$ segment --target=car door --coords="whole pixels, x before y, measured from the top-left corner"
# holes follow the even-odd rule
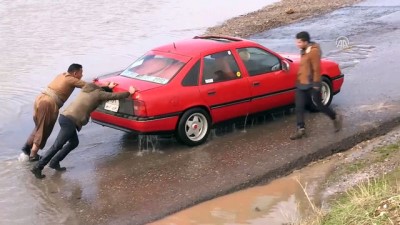
[[[246,116],[249,112],[251,92],[249,87],[248,80],[243,77],[241,72],[238,67],[237,63],[230,50],[226,50],[213,54],[207,55],[202,58],[202,67],[200,91],[202,97],[209,107],[211,111],[213,122],[218,122],[237,117]]]
[[[236,50],[248,76],[249,85],[251,90],[252,100],[251,98],[250,112],[254,113],[279,107],[291,104],[294,102],[295,92],[295,77],[294,73],[290,73],[282,69],[282,63],[280,58],[266,50],[256,47],[252,47],[248,48],[241,48]]]

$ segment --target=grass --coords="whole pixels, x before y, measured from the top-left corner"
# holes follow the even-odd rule
[[[362,170],[368,166],[369,166],[368,162],[365,160],[360,160],[349,163],[345,163],[343,164],[335,170],[334,174],[332,174],[329,178],[327,182],[330,183],[335,183],[340,181],[340,179],[342,179],[348,174],[356,173]]]
[[[378,148],[375,150],[373,150],[379,154],[379,155],[376,161],[377,162],[383,162],[390,157],[393,153],[397,153],[400,149],[400,143],[395,143],[397,144],[393,144],[385,146]]]
[[[324,212],[314,204],[306,190],[306,187],[302,185],[300,181],[297,178],[296,180],[297,182],[300,186],[304,193],[306,197],[307,201],[311,207],[312,211],[312,216],[311,216],[305,220],[301,220],[303,221],[293,223],[293,224],[308,225],[317,225],[321,224],[323,216],[324,216]]]
[[[394,156],[394,154],[399,154],[400,148],[400,142],[397,142],[397,143],[384,146],[374,149],[375,155],[373,155],[373,159],[369,160],[364,159],[360,159],[356,161],[350,163],[346,163],[344,164],[335,171],[335,175],[330,177],[328,181],[328,183],[338,182],[341,178],[347,174],[350,174],[359,172],[372,164],[370,163],[382,163]]]
[[[359,161],[352,163],[348,165],[345,167],[344,168],[344,173],[346,174],[351,173],[355,173],[366,167],[367,165],[365,161]]]
[[[392,172],[384,176],[368,180],[366,182],[356,185],[346,192],[336,196],[330,203],[330,209],[325,212],[314,206],[312,202],[308,199],[312,209],[312,213],[309,218],[296,224],[307,225],[365,225],[369,224],[374,225],[400,225],[400,167]],[[376,163],[380,163],[384,164],[388,159],[395,162],[399,162],[400,142],[380,147],[373,150],[372,158],[362,159],[349,163],[345,163],[341,165],[330,179],[330,182],[337,182],[342,177],[348,174],[355,174]],[[304,187],[303,192],[307,194]]]
[[[389,186],[386,180],[373,180],[359,185],[348,192],[337,201],[333,206],[331,210],[323,219],[321,224],[327,225],[350,224],[358,225],[359,224],[394,224],[392,219],[388,213],[384,213],[381,215],[377,213],[378,208],[383,201],[399,194],[399,190],[394,191],[393,187]]]
[[[397,169],[396,171],[386,176],[369,180],[354,187],[334,200],[329,211],[324,213],[319,209],[315,209],[314,215],[312,215],[311,220],[305,221],[299,224],[308,225],[312,224],[321,225],[362,225],[366,224],[377,225],[395,225],[400,224],[400,183],[398,179],[400,175],[400,169]]]

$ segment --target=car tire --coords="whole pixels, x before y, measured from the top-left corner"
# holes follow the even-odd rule
[[[322,77],[321,84],[321,95],[322,103],[327,106],[328,106],[331,104],[333,97],[333,91],[331,81],[326,77]],[[318,112],[318,109],[316,105],[315,101],[312,97],[310,103],[310,111],[314,112]]]
[[[207,139],[209,135],[211,128],[211,120],[209,115],[204,109],[200,108],[192,108],[183,113],[179,121],[177,129],[177,137],[178,141],[190,146],[196,146],[204,143]]]

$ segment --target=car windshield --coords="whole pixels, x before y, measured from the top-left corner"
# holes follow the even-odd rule
[[[148,53],[137,60],[121,73],[121,75],[132,78],[152,82],[162,84],[166,84],[178,73],[185,63],[176,59],[156,54],[152,53]]]

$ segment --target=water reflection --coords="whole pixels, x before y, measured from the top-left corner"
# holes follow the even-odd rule
[[[183,211],[160,221],[152,223],[151,225],[161,225],[163,224],[178,225],[253,225],[262,224],[277,225],[293,223],[297,221],[301,214],[309,208],[307,204],[303,204],[306,197],[298,182],[294,179],[290,178],[275,181],[266,186],[260,186],[218,198]]]
[[[317,207],[321,207],[322,203],[326,200],[326,196],[323,196],[324,190],[322,188],[326,178],[331,174],[335,166],[335,159],[333,159],[297,171],[286,177],[275,180],[264,186],[259,186],[234,193],[211,200],[192,207],[150,224],[151,225],[251,225],[271,225],[296,224],[309,215],[312,209],[312,204]]]

